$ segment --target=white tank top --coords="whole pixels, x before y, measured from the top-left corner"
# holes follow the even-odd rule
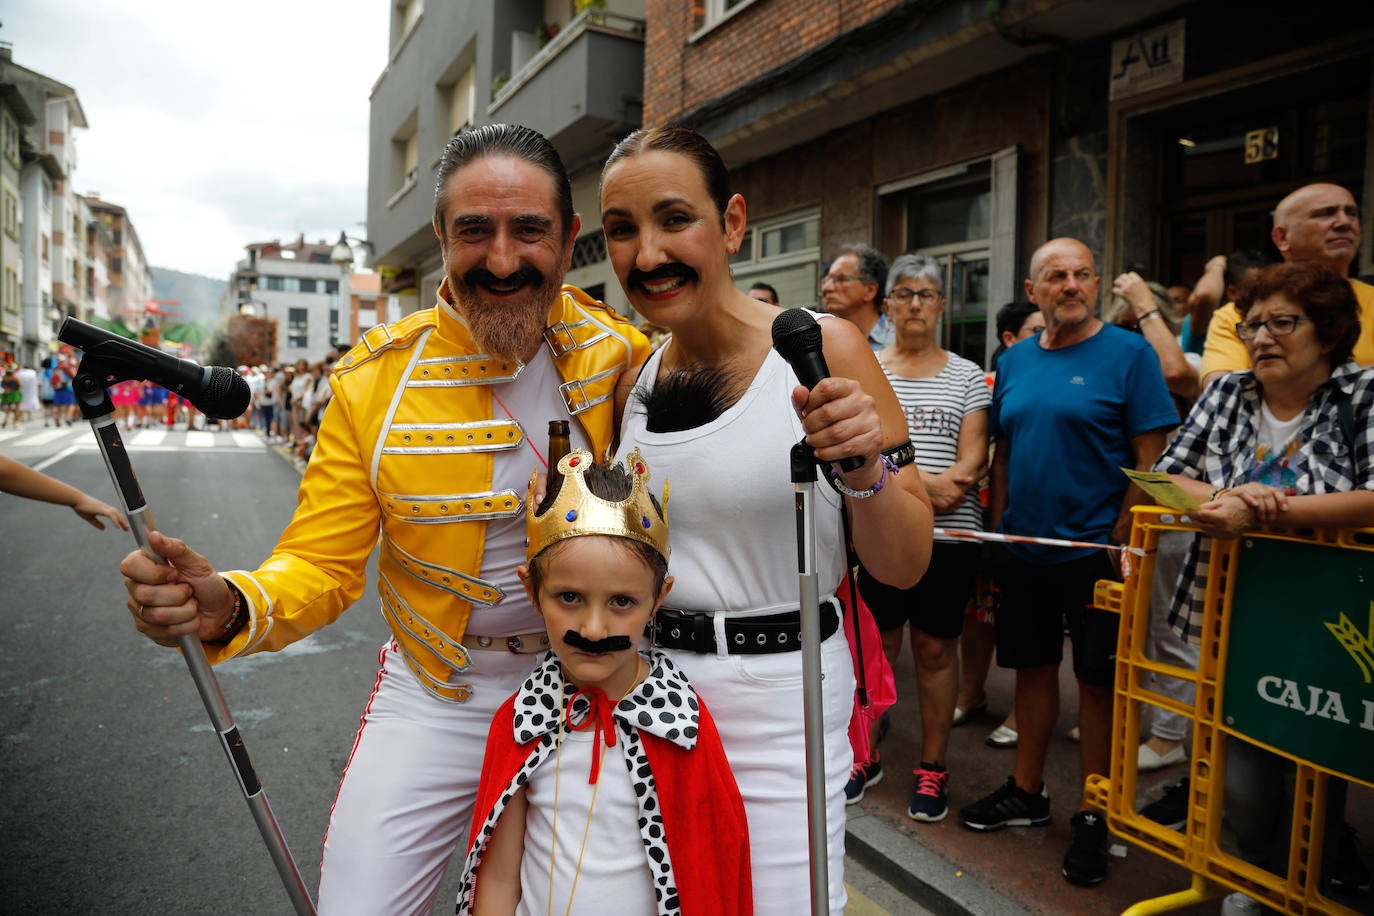
[[[626,406],[618,459],[637,446],[651,467],[651,488],[660,496],[666,480],[669,487],[670,573],[676,578],[667,605],[692,611],[774,613],[800,606],[794,492],[790,471],[790,450],[805,434],[789,398],[798,381],[790,366],[772,349],[744,395],[715,421],[694,429],[668,433],[647,432],[643,407],[632,397]],[[817,480],[813,508],[816,520],[816,568],[820,601],[833,596],[844,571],[844,558],[839,507],[841,497],[825,482]],[[635,388],[653,389],[662,354],[661,347],[646,363]]]
[[[537,356],[523,368],[514,382],[493,385],[492,416],[499,419],[507,417],[503,404],[520,423],[526,437],[519,448],[494,453],[492,490],[512,489],[522,501],[520,511],[510,518],[488,522],[480,576],[504,590],[506,596],[500,604],[489,608],[475,607],[466,631],[474,635],[505,636],[544,630],[543,620],[530,604],[516,573],[517,567],[525,563],[525,516],[523,503],[531,472],[545,469],[534,449],[546,459],[548,421],[569,418],[566,407],[557,390],[562,381],[546,348],[541,346]],[[571,446],[590,450],[590,445],[580,423],[570,420]]]
[[[546,916],[551,911],[563,915],[572,894],[571,914],[606,916],[611,913],[656,914],[658,909],[643,841],[636,827],[639,817],[638,803],[625,760],[623,734],[612,748],[597,744],[603,754],[597,786],[587,784],[593,750],[594,730],[563,733],[560,766],[552,756],[541,764],[527,783],[527,810],[524,854],[521,863],[521,897],[516,916]],[[557,824],[552,822],[557,788]],[[550,889],[551,855],[554,881]]]

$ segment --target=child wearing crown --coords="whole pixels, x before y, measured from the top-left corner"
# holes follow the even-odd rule
[[[597,465],[586,451],[575,449],[559,461],[541,505],[534,507],[536,480],[531,480],[527,501],[527,563],[518,573],[547,628],[552,652],[496,714],[490,729],[457,908],[458,914],[624,913],[696,916],[752,913],[748,836],[743,805],[711,717],[684,676],[665,655],[637,651],[645,627],[670,591],[668,533],[662,505],[647,491],[648,468],[636,450],[623,466]]]

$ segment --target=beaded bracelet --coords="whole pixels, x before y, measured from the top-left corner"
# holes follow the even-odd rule
[[[846,485],[833,465],[827,466],[827,476],[832,486],[839,492],[848,497],[860,500],[870,498],[882,490],[886,484],[889,471],[895,475],[900,471],[889,455],[880,453],[879,460],[882,471],[879,480],[868,490],[854,490]]]
[[[244,620],[242,596],[238,589],[225,580],[233,597],[233,608],[230,616],[223,628],[216,636],[206,642],[212,645],[219,645],[229,642],[244,625]]]

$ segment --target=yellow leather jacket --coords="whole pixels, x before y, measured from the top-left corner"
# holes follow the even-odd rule
[[[271,556],[257,570],[225,572],[252,608],[248,624],[227,646],[206,646],[211,662],[258,651],[277,650],[334,621],[365,590],[367,558],[377,544],[381,607],[411,670],[430,693],[447,700],[466,700],[470,688],[457,677],[471,662],[461,642],[473,606],[495,605],[503,596],[480,577],[487,521],[523,513],[523,493],[491,491],[493,452],[520,447],[527,432],[516,419],[493,416],[490,382],[509,380],[522,366],[481,354],[440,285],[438,305],[370,331],[331,371],[332,398],[319,428],[316,447],[300,487],[298,509]],[[650,346],[631,325],[575,287],[565,286],[544,335],[563,383],[559,392],[599,457],[608,458],[615,425],[614,389],[622,372],[643,362]]]

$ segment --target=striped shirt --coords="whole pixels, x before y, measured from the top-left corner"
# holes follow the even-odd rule
[[[936,376],[925,378],[909,378],[894,374],[884,365],[883,370],[897,396],[908,424],[909,436],[915,448],[915,464],[926,473],[940,473],[951,467],[957,458],[959,434],[965,417],[974,412],[990,408],[991,396],[982,371],[976,364],[953,353],[948,353],[946,365]],[[970,487],[962,501],[953,510],[935,515],[935,527],[980,532],[983,528],[983,512],[974,487]]]

